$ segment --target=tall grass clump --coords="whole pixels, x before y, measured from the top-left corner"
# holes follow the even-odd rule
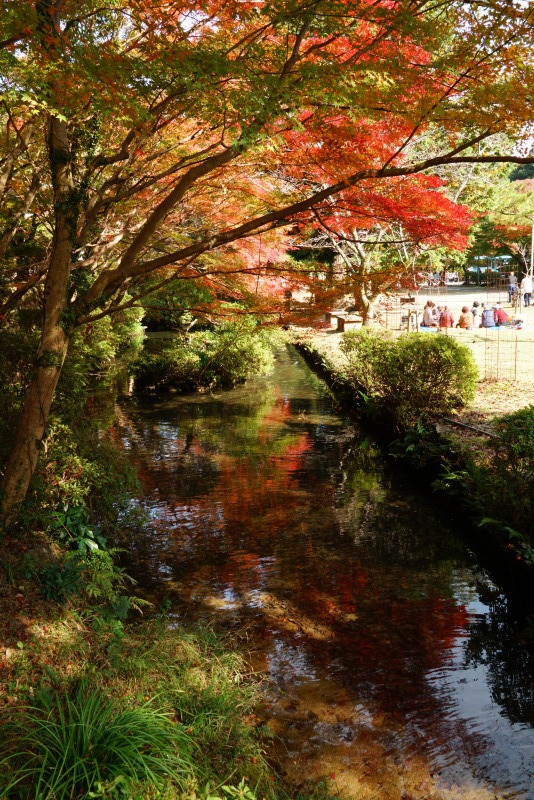
[[[197,746],[195,753],[196,770],[213,786],[232,780],[237,782],[245,777],[250,785],[257,786],[264,798],[272,794],[271,774],[263,753],[263,735],[268,735],[255,713],[259,699],[257,682],[248,680],[246,663],[235,647],[236,643],[218,636],[210,628],[198,627],[191,631],[182,630],[178,633],[167,628],[164,621],[151,620],[142,625],[143,636],[128,637],[114,654],[111,665],[117,685],[122,685],[127,674],[129,685],[137,687],[137,692],[153,691],[155,685],[163,702],[173,709],[175,716],[190,734]]]
[[[0,779],[4,783],[1,796],[7,800],[64,800],[113,796],[112,790],[117,789],[116,797],[148,796],[141,791],[144,784],[152,788],[162,787],[169,782],[179,788],[184,787],[192,770],[192,741],[182,726],[173,724],[168,712],[147,704],[137,707],[122,707],[116,698],[111,699],[99,688],[82,681],[66,695],[43,693],[40,703],[24,708],[17,714],[9,713],[9,726],[3,725],[1,732],[4,756],[0,762]]]
[[[69,797],[85,800],[204,800],[229,797],[239,800],[273,800],[287,795],[263,752],[270,733],[262,721],[259,683],[236,648],[237,639],[217,636],[210,628],[197,627],[188,630],[171,622],[164,611],[154,618],[130,624],[96,609],[75,614],[71,604],[53,621],[32,626],[31,641],[11,654],[9,681],[3,687],[10,700],[0,711],[0,799],[5,800],[62,800]]]
[[[394,338],[386,332],[378,332],[364,328],[346,333],[340,346],[347,359],[346,376],[354,391],[364,398],[369,412],[382,419],[398,433],[402,433],[414,427],[419,422],[436,418],[468,403],[474,396],[477,377],[476,365],[469,349],[452,338],[443,335],[409,334]]]

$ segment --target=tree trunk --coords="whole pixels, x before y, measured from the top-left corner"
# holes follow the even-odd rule
[[[67,128],[64,121],[51,117],[48,125],[47,140],[54,196],[55,214],[55,226],[49,267],[45,284],[42,332],[32,378],[27,389],[13,445],[4,475],[2,487],[2,518],[5,524],[15,519],[19,504],[24,500],[37,462],[40,444],[44,434],[51,406],[69,343],[69,327],[64,317],[68,302],[68,289],[73,246],[76,230],[77,208],[71,166],[71,155]]]
[[[362,325],[366,326],[371,324],[374,317],[374,309],[376,300],[369,297],[365,289],[364,282],[360,281],[356,286],[354,293],[354,299],[356,308],[362,319]]]
[[[15,517],[18,507],[25,497],[37,462],[40,443],[43,437],[56,387],[59,379],[68,341],[61,328],[55,330],[55,342],[53,346],[42,341],[34,374],[28,388],[26,394],[9,460],[7,464],[2,487],[2,516],[5,523],[11,522]]]

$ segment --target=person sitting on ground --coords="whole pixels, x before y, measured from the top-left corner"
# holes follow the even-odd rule
[[[463,329],[470,330],[474,327],[474,318],[472,313],[467,306],[463,306],[457,322],[455,327]]]
[[[454,319],[451,311],[449,310],[448,306],[444,306],[441,311],[439,325],[440,328],[452,328],[454,324]]]
[[[479,314],[479,309],[480,305],[479,301],[474,300],[471,310],[471,314],[473,315],[473,321],[474,327],[478,327],[480,323]]]
[[[498,326],[505,325],[508,321],[508,316],[504,309],[502,308],[500,303],[497,303],[493,308],[495,320],[495,324]]]
[[[433,312],[435,307],[435,303],[431,300],[428,299],[423,311],[423,320],[422,325],[425,327],[436,327],[436,323]]]
[[[483,309],[481,316],[481,327],[488,328],[495,327],[495,317],[493,308],[486,308],[482,303]]]
[[[433,310],[433,315],[435,323],[439,326],[440,322],[440,319],[443,308],[442,306],[436,306]]]

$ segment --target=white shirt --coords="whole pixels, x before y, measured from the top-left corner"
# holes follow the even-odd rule
[[[431,326],[436,323],[433,314],[433,309],[429,307],[425,307],[423,314],[423,326]]]
[[[522,281],[521,284],[521,290],[523,294],[526,293],[532,293],[533,289],[533,282],[531,277],[529,276],[525,276]]]

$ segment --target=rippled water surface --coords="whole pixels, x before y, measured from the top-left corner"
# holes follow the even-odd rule
[[[523,625],[513,620],[506,596],[499,592],[468,550],[425,500],[388,472],[379,453],[346,418],[336,412],[324,386],[292,349],[280,353],[274,374],[225,393],[128,400],[121,406],[119,434],[139,472],[151,518],[150,531],[136,543],[134,557],[142,582],[150,590],[170,598],[177,618],[217,618],[229,625],[248,625],[254,664],[270,676],[268,724],[279,737],[277,753],[289,778],[298,782],[328,774],[336,787],[356,796],[390,798],[425,797],[436,784],[450,797],[464,796],[472,786],[482,797],[534,798],[534,673]]]

